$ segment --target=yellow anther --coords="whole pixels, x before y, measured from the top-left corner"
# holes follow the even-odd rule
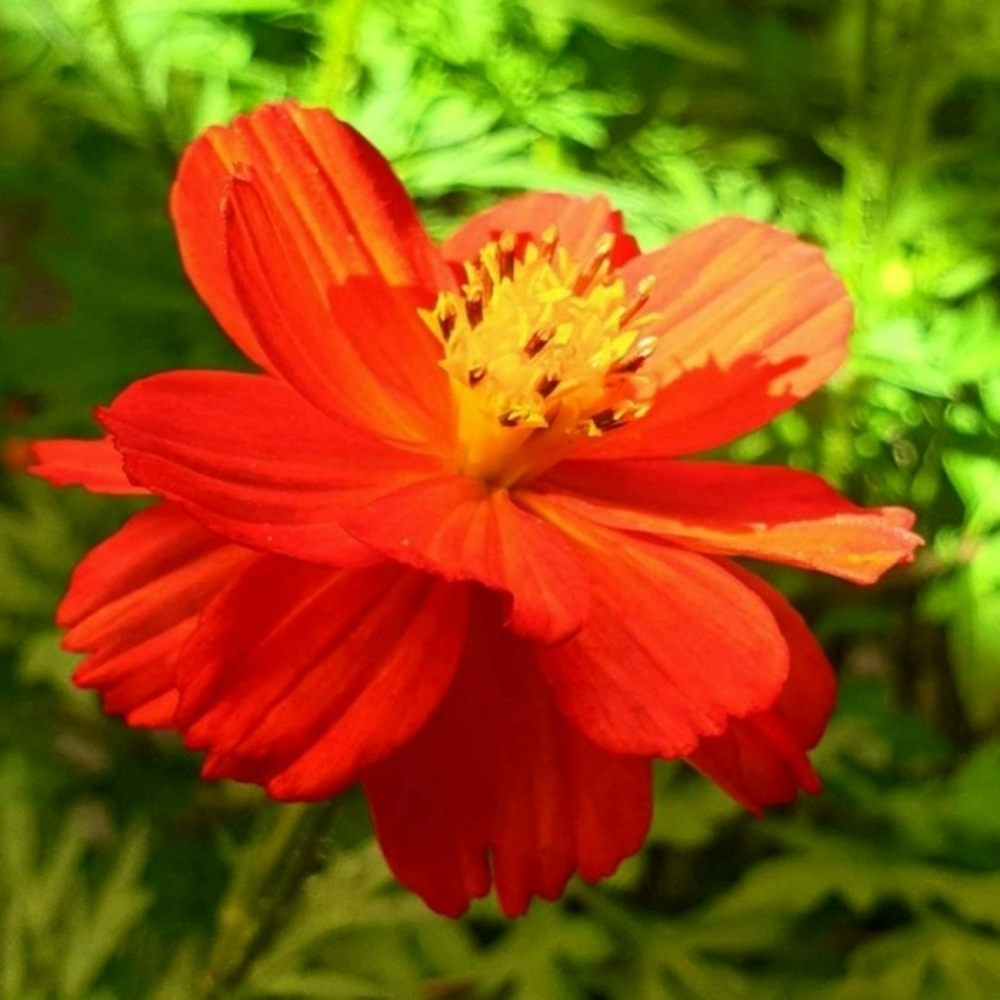
[[[637,293],[622,313],[619,319],[619,326],[623,328],[629,324],[636,315],[648,302],[656,283],[656,276],[649,275],[641,280],[637,286]]]
[[[502,234],[496,244],[498,251],[498,267],[501,277],[509,279],[513,277],[514,269],[516,242],[516,236],[509,231]]]
[[[611,233],[606,233],[600,237],[595,245],[594,251],[589,261],[581,269],[573,286],[573,293],[577,295],[583,295],[596,281],[605,277],[609,269],[608,264],[608,259],[614,248],[616,237]]]
[[[439,331],[444,342],[448,341],[454,328],[457,317],[457,309],[453,299],[442,297],[439,301],[435,310],[435,317]]]
[[[559,242],[559,233],[555,224],[551,224],[542,232],[538,248],[541,256],[551,262],[554,256],[556,248]]]
[[[655,351],[658,341],[655,337],[648,336],[637,339],[621,358],[611,364],[608,372],[615,374],[637,373],[645,362]]]
[[[476,262],[465,266],[467,281],[461,293],[442,293],[434,312],[422,314],[444,344],[443,368],[450,376],[455,405],[458,471],[496,487],[509,487],[537,476],[588,439],[610,432],[646,414],[657,383],[640,369],[656,348],[656,338],[639,332],[649,319],[633,320],[650,296],[652,281],[641,281],[634,296],[628,298],[623,282],[611,273],[610,259],[617,238],[611,232],[601,237],[582,266],[560,245],[556,227],[549,227],[538,241],[520,245],[510,232],[483,248]]]
[[[536,390],[540,396],[544,399],[551,395],[560,384],[562,380],[556,376],[550,375],[545,375],[539,381],[536,386]]]
[[[465,304],[465,308],[467,320],[471,327],[477,327],[483,318],[484,312],[483,291],[481,287],[476,287],[467,293]]]
[[[555,333],[555,329],[550,326],[545,328],[534,331],[526,343],[523,349],[524,353],[530,358],[535,357],[549,342],[553,337]]]

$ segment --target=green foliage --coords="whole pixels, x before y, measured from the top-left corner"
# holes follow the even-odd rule
[[[922,596],[924,614],[949,625],[949,647],[959,693],[970,721],[979,728],[1000,720],[1000,459],[956,450],[946,450],[942,456],[945,471],[966,508],[966,519],[960,534],[942,531],[937,540],[936,550],[952,571],[926,589]]]
[[[389,998],[418,995],[421,983],[444,970],[473,969],[476,953],[467,931],[461,925],[435,919],[417,900],[388,892],[392,882],[373,842],[339,852],[325,870],[309,882],[298,910],[284,926],[275,942],[256,965],[246,988],[247,997],[312,997],[333,1000],[363,996]]]
[[[25,0],[0,7],[0,473],[0,1000],[190,1000],[210,997],[211,971],[237,964],[260,905],[281,901],[281,920],[235,994],[243,998],[469,997],[484,1000],[783,997],[991,1000],[1000,990],[1000,256],[1000,8],[980,0],[706,0],[698,4],[637,0]],[[842,674],[840,711],[816,756],[826,793],[758,823],[705,782],[674,766],[658,771],[656,815],[647,848],[598,889],[575,886],[562,904],[536,904],[526,919],[509,925],[485,902],[459,923],[436,918],[391,883],[358,800],[348,795],[322,845],[331,861],[315,870],[294,868],[304,849],[296,840],[285,875],[310,873],[298,900],[245,875],[276,830],[294,830],[284,811],[243,788],[200,785],[194,763],[169,739],[127,732],[65,681],[74,660],[58,648],[52,613],[74,561],[124,517],[130,504],[53,491],[18,474],[31,437],[95,433],[90,411],[139,376],[167,368],[241,365],[182,277],[164,204],[178,153],[197,130],[266,100],[290,95],[336,108],[391,157],[436,235],[506,192],[540,187],[610,197],[645,247],[722,213],[772,220],[823,244],[850,287],[858,312],[851,362],[823,394],[727,449],[729,457],[815,469],[861,502],[912,506],[928,544],[915,562],[866,592],[789,572],[779,579],[819,632]]]
[[[117,951],[134,939],[141,919],[152,899],[140,882],[147,849],[147,838],[138,830],[118,836],[110,828],[102,807],[96,803],[67,812],[50,843],[43,843],[50,830],[29,795],[27,772],[15,757],[0,758],[0,892],[0,937],[4,945],[0,967],[0,996],[5,1000],[100,1000],[113,996],[104,983]],[[89,877],[86,869],[102,839],[104,859],[98,877]]]

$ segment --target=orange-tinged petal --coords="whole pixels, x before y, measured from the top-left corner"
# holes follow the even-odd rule
[[[188,146],[181,159],[170,197],[170,212],[176,232],[183,267],[192,284],[221,327],[244,355],[264,369],[271,370],[273,366],[259,342],[233,286],[226,249],[225,198],[238,162],[248,162],[249,156],[234,127],[208,129]]]
[[[770,226],[739,218],[726,218],[685,234],[662,249],[629,262],[620,272],[631,289],[651,275],[656,281],[642,315],[657,317],[642,332],[660,338],[656,350],[642,371],[660,379],[660,389],[650,414],[581,451],[580,458],[662,457],[694,453],[718,446],[758,427],[817,389],[845,360],[853,310],[842,283],[831,270],[820,250]]]
[[[577,555],[559,532],[532,514],[514,505],[506,491],[489,491],[475,480],[456,475],[413,483],[347,516],[343,523],[357,538],[386,556],[451,580],[474,580],[505,594],[506,625],[519,635],[541,642],[559,642],[578,631],[587,615],[589,596],[584,573]]]
[[[301,357],[312,350],[315,367],[340,365],[326,379],[381,383],[387,393],[432,410],[443,403],[444,380],[435,381],[438,346],[416,314],[416,306],[431,307],[438,290],[452,285],[451,274],[422,227],[411,201],[383,158],[364,138],[324,109],[308,109],[286,102],[264,106],[223,128],[212,128],[193,143],[183,157],[170,201],[184,264],[193,283],[230,337],[256,362],[314,390]],[[276,278],[294,264],[298,282],[283,281],[250,297],[255,261],[245,233],[233,228],[233,189],[250,183],[256,204],[241,211],[263,227],[251,235],[258,242],[280,235],[278,243],[260,248],[266,269],[260,277]],[[305,329],[262,322],[260,300],[276,296],[278,307],[294,316],[313,304],[320,310]],[[311,335],[314,325],[326,321],[330,335],[327,344]]]
[[[532,488],[559,494],[559,502],[598,523],[624,530],[653,534],[701,552],[748,556],[830,573],[857,583],[872,583],[893,565],[910,560],[921,539],[910,531],[914,518],[912,512],[895,507],[866,509],[854,505],[813,474],[785,468],[709,462],[688,462],[652,458],[614,461],[562,463]]]
[[[446,376],[437,364],[441,351],[417,312],[415,299],[389,287],[379,278],[365,275],[351,276],[334,285],[330,275],[313,276],[309,267],[308,247],[266,199],[258,174],[249,172],[247,179],[234,179],[226,198],[228,256],[236,294],[276,370],[318,408],[333,418],[393,437],[436,443],[446,434],[451,415]],[[383,370],[374,370],[367,362],[374,358]],[[416,354],[407,347],[415,343],[422,349]]]
[[[362,776],[380,845],[395,875],[439,913],[458,917],[473,898],[485,895],[494,881],[501,908],[511,917],[525,912],[533,895],[555,900],[574,871],[591,881],[610,874],[624,858],[638,850],[648,829],[651,804],[649,762],[639,757],[611,754],[590,743],[559,711],[532,658],[531,647],[502,628],[496,598],[480,591],[473,606],[466,649],[451,688],[430,720],[411,742]]]
[[[166,373],[142,380],[128,387],[100,417],[122,451],[128,476],[157,494],[181,502],[208,527],[240,543],[310,561],[343,566],[373,561],[373,552],[344,531],[339,522],[346,513],[405,484],[438,473],[439,463],[425,455],[406,451],[326,417],[284,383],[269,376],[190,371]]]
[[[143,487],[134,485],[125,475],[122,456],[109,437],[95,440],[67,439],[52,439],[33,442],[32,447],[36,463],[26,470],[56,486],[80,485],[95,493],[126,495],[145,495],[149,492]]]
[[[639,251],[634,239],[625,232],[621,213],[614,210],[603,196],[583,198],[548,192],[533,192],[506,200],[475,215],[461,225],[442,245],[442,254],[453,266],[474,260],[483,246],[506,232],[538,242],[544,232],[552,225],[557,231],[560,245],[576,260],[584,264],[593,252],[596,241],[606,234],[615,234],[616,239],[608,259],[612,266],[619,267],[638,255]]]
[[[373,763],[409,740],[424,723],[450,684],[465,637],[467,590],[398,566],[339,571],[276,557],[264,557],[236,579],[202,615],[198,630],[185,649],[178,680],[180,700],[175,720],[189,747],[209,750],[204,773],[211,777],[234,777],[263,784],[273,797],[285,800],[314,800],[335,795],[356,779],[358,769]]]
[[[131,724],[170,727],[176,687],[177,655],[193,631],[203,606],[225,586],[231,576],[259,556],[207,531],[175,504],[163,503],[134,515],[117,533],[91,551],[77,567],[58,613],[58,624],[68,629],[63,643],[67,649],[90,654],[75,671],[74,680],[79,686],[100,691],[107,712],[124,715]]]
[[[790,665],[788,678],[775,704],[766,711],[732,723],[723,734],[703,740],[687,760],[744,805],[757,813],[766,806],[790,802],[800,789],[814,793],[819,791],[820,785],[805,753],[820,740],[834,706],[836,689],[834,673],[824,653],[801,617],[775,589],[740,567],[728,563],[730,571],[763,599],[774,615],[789,648]]]
[[[690,754],[702,738],[722,734],[733,718],[742,718],[770,707],[778,696],[788,672],[788,650],[774,617],[763,600],[710,559],[669,545],[588,524],[550,498],[538,503],[535,497],[531,506],[572,535],[584,559],[591,590],[591,608],[584,627],[574,638],[557,646],[537,648],[538,659],[562,709],[592,740],[612,752],[645,754],[668,758]]]

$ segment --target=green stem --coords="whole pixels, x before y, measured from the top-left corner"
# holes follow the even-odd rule
[[[200,1000],[222,1000],[235,996],[279,931],[303,884],[316,871],[334,812],[334,804],[329,802],[316,806],[280,806],[276,820],[262,843],[252,846],[244,853],[243,863],[219,909],[218,935],[209,960],[209,969],[203,982]]]
[[[862,7],[858,57],[848,115],[848,148],[844,163],[845,168],[844,191],[842,206],[842,242],[855,251],[867,244],[874,190],[873,164],[870,146],[872,113],[875,102],[875,83],[877,76],[877,60],[876,24],[878,13],[878,0],[864,0]]]
[[[175,156],[168,132],[157,110],[148,99],[141,57],[127,37],[117,0],[98,0],[98,6],[123,71],[128,80],[150,144],[172,173],[175,165]]]
[[[914,159],[918,139],[917,132],[925,120],[925,102],[926,82],[932,71],[933,48],[936,43],[935,27],[939,24],[940,0],[923,0],[912,35],[913,39],[897,93],[895,112],[890,119],[893,126],[890,130],[885,159],[886,169],[884,212],[889,216],[906,164]]]
[[[908,165],[917,159],[921,130],[926,120],[928,84],[940,27],[942,0],[922,0],[916,18],[908,27],[910,39],[898,76],[893,79],[880,59],[878,38],[879,0],[864,0],[858,50],[859,54],[849,116],[849,151],[845,161],[845,183],[842,230],[844,241],[854,249],[871,249],[879,240],[892,213]]]

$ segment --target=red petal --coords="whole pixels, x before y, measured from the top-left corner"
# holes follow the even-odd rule
[[[658,317],[642,332],[660,337],[659,345],[643,371],[659,377],[661,386],[649,416],[608,435],[582,452],[581,458],[660,457],[694,453],[718,446],[758,427],[817,389],[844,362],[853,312],[844,288],[818,249],[766,225],[730,217],[688,233],[661,250],[632,260],[620,272],[630,288],[649,275],[657,279],[651,297],[640,315]]]
[[[436,344],[413,310],[417,302],[430,307],[437,289],[450,286],[451,277],[437,251],[424,232],[413,205],[383,158],[364,138],[324,109],[305,109],[289,102],[263,106],[225,128],[212,128],[192,144],[183,157],[170,201],[185,268],[197,289],[229,336],[257,363],[272,370],[283,370],[296,353],[289,345],[268,338],[250,322],[243,305],[248,289],[238,295],[230,268],[225,206],[234,179],[252,176],[255,189],[268,215],[280,221],[280,230],[305,268],[299,276],[299,289],[282,287],[288,298],[279,304],[292,312],[319,293],[323,314],[352,315],[365,305],[359,298],[365,290],[380,301],[369,303],[369,320],[357,331],[340,321],[329,328],[348,338],[377,379],[397,388],[422,363],[424,372],[409,389],[425,400],[432,395]],[[319,364],[337,354],[337,345],[312,342]],[[275,254],[272,266],[281,269],[280,247],[264,247],[262,252]],[[373,326],[375,314],[394,321],[378,330]],[[308,332],[293,329],[285,331],[295,338]],[[343,378],[343,370],[330,375]],[[307,377],[300,367],[295,374]]]
[[[703,740],[688,760],[745,806],[758,813],[764,806],[792,801],[800,788],[813,793],[819,792],[820,784],[804,752],[819,741],[834,706],[836,691],[835,676],[822,650],[801,617],[776,590],[742,568],[728,564],[731,572],[765,601],[778,623],[790,651],[789,677],[775,704],[769,710],[732,723],[723,735]]]
[[[181,697],[176,719],[189,747],[208,749],[205,776],[238,778],[264,784],[271,795],[282,800],[314,800],[335,795],[355,779],[358,769],[377,761],[414,736],[440,700],[452,678],[465,635],[467,591],[397,566],[343,572],[269,556],[236,579],[203,615],[198,631],[185,650],[179,678]]]
[[[177,506],[166,502],[134,515],[119,531],[89,553],[74,571],[68,592],[58,611],[59,624],[69,629],[63,643],[67,649],[90,653],[74,674],[74,681],[82,687],[97,689],[102,695],[106,712],[125,715],[131,724],[169,726],[174,694],[177,654],[194,629],[204,605],[227,583],[231,575],[257,557],[254,553],[231,544],[205,530]]]
[[[334,278],[336,263],[311,258],[312,246],[295,228],[281,206],[269,202],[257,172],[232,182],[226,202],[228,255],[234,286],[250,322],[276,370],[318,407],[333,418],[399,438],[435,441],[449,433],[450,400],[446,374],[438,365],[442,350],[417,312],[418,305],[431,306],[435,295],[419,297],[403,289],[390,288],[381,277],[360,273]]]
[[[610,233],[617,237],[609,259],[612,266],[619,267],[639,254],[635,240],[625,232],[621,212],[613,211],[604,197],[582,198],[553,193],[535,192],[510,199],[477,214],[463,224],[442,245],[442,254],[451,263],[457,265],[476,259],[482,247],[506,231],[537,241],[548,226],[555,225],[559,235],[559,243],[576,261],[585,262],[594,251],[595,243],[601,236]]]
[[[173,725],[173,719],[178,701],[178,694],[176,689],[171,689],[138,708],[127,713],[124,717],[127,723],[133,727],[157,729],[171,729]]]
[[[560,493],[560,501],[589,519],[611,527],[656,535],[701,552],[749,556],[833,574],[858,583],[872,583],[896,563],[909,560],[922,539],[908,531],[915,517],[903,508],[864,509],[852,504],[815,475],[785,468],[706,462],[683,462],[650,458],[601,462],[564,462],[532,488]]]
[[[209,527],[241,543],[314,562],[348,566],[372,560],[372,552],[338,526],[343,513],[410,482],[438,472],[439,466],[430,458],[402,450],[326,418],[285,383],[266,376],[196,371],[167,373],[140,381],[127,388],[100,417],[123,453],[128,475],[157,494],[178,500]]]
[[[680,549],[586,524],[550,498],[537,509],[578,541],[590,576],[592,606],[583,630],[565,644],[537,649],[538,659],[553,687],[561,709],[594,741],[612,752],[645,754],[669,758],[689,754],[703,737],[723,733],[733,717],[740,718],[771,707],[788,675],[788,651],[773,616],[761,599],[708,558]]]
[[[534,896],[556,899],[575,870],[588,880],[603,878],[640,847],[650,820],[650,781],[648,760],[607,753],[585,739],[558,710],[532,659],[531,647],[502,630],[495,601],[481,593],[475,603],[462,663],[443,702],[416,738],[363,776],[379,842],[394,874],[438,912],[451,916],[461,915],[472,898],[486,895],[493,879],[503,911],[510,917],[523,913]]]
[[[507,626],[519,635],[541,642],[559,642],[578,631],[586,617],[590,597],[581,565],[572,548],[556,530],[514,504],[506,491],[487,491],[480,482],[464,477],[454,476],[416,482],[361,509],[343,522],[359,539],[390,558],[454,580],[475,580],[506,594]]]
[[[26,470],[57,486],[80,485],[93,492],[107,494],[148,494],[147,490],[130,482],[124,473],[122,456],[117,450],[109,437],[96,440],[57,439],[35,441],[32,446],[36,463]]]

